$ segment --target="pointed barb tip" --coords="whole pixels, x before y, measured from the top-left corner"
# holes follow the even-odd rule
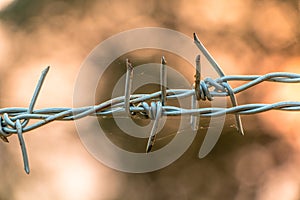
[[[151,143],[150,145],[148,145],[146,149],[146,153],[147,153],[151,152],[152,148],[152,147]]]
[[[29,175],[30,174],[30,170],[29,167],[25,167],[24,169],[27,175],[28,174]]]
[[[50,66],[47,66],[42,72],[42,74],[47,74],[50,68]]]
[[[239,133],[243,136],[246,134],[244,132],[242,128],[240,131],[239,129]]]
[[[194,41],[195,42],[199,42],[200,41],[196,33],[193,33]]]
[[[166,64],[167,64],[166,60],[164,56],[162,56],[161,60],[161,64],[165,65]]]
[[[126,59],[126,66],[128,70],[132,70],[133,68],[133,67],[129,59]]]

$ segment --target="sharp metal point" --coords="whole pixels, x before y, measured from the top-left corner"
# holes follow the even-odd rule
[[[160,101],[156,102],[157,103],[152,102],[151,109],[155,108],[156,110],[154,111],[155,113],[153,124],[147,144],[146,148],[146,152],[149,153],[151,150],[155,142],[156,137],[157,133],[157,131],[159,123],[159,119],[161,118],[162,112],[162,105]]]
[[[164,56],[162,56],[161,63],[162,64],[164,65],[167,64],[167,63]]]
[[[128,116],[131,116],[130,109],[130,99],[132,83],[133,75],[133,67],[129,60],[130,59],[126,59],[126,70],[127,68],[126,74],[125,87],[124,102],[125,110]]]
[[[25,172],[28,174],[30,173],[30,170],[29,165],[27,152],[25,143],[22,133],[23,135],[22,126],[20,120],[18,120],[20,119],[16,120],[16,126],[18,137],[20,143],[22,154],[23,159],[24,167]]]
[[[167,73],[166,68],[165,66],[167,62],[166,61],[164,56],[162,56],[161,61],[161,65],[160,78],[161,94],[161,102],[164,107],[166,101],[166,97],[167,81]]]

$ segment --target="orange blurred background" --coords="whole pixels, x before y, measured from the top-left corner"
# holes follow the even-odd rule
[[[0,107],[27,107],[30,100],[41,71],[47,66],[51,67],[37,102],[36,108],[53,107],[71,107],[74,84],[82,62],[92,49],[103,40],[122,31],[140,27],[156,26],[173,29],[191,36],[195,31],[206,47],[222,67],[226,74],[262,74],[278,71],[300,73],[300,8],[298,0],[283,1],[277,0],[247,0],[241,1],[235,0],[221,1],[215,0],[167,1],[142,1],[134,0],[126,1],[42,0],[38,1],[20,0],[8,0],[0,2]],[[266,113],[242,117],[246,136],[239,136],[235,129],[225,125],[225,130],[215,148],[206,158],[200,160],[196,156],[202,141],[196,143],[174,164],[159,171],[145,174],[127,174],[110,169],[93,158],[84,148],[79,139],[73,122],[54,122],[33,131],[25,135],[32,174],[26,175],[22,169],[21,155],[17,137],[11,136],[9,144],[0,143],[1,160],[0,199],[114,199],[257,199],[262,200],[273,199],[300,200],[300,173],[298,169],[300,162],[300,134],[298,125],[300,121],[300,112],[289,112],[271,111]],[[279,101],[300,101],[300,84],[291,84],[264,83],[237,96],[240,104],[253,103],[273,103]]]

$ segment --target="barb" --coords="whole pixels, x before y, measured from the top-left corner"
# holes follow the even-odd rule
[[[161,72],[160,74],[161,78],[160,76],[161,86],[161,103],[164,107],[166,101],[166,97],[167,75],[166,71],[165,66],[167,63],[164,56],[162,56],[161,61]]]
[[[158,102],[151,102],[151,110],[153,113],[154,121],[150,135],[148,141],[146,149],[146,153],[149,153],[151,150],[155,142],[159,120],[161,116],[162,112],[162,104],[159,100]]]
[[[27,152],[25,143],[22,133],[22,126],[20,120],[17,120],[16,122],[16,126],[18,137],[20,143],[23,159],[24,165],[24,169],[27,174],[31,173],[30,172],[30,170],[29,165]]]
[[[126,66],[127,70],[126,74],[125,91],[125,109],[127,113],[127,114],[129,117],[131,113],[130,112],[130,108],[129,110],[130,104],[130,100],[131,90],[133,75],[133,67],[129,60],[127,58],[126,60]]]
[[[115,114],[123,114],[128,117],[134,115],[146,117],[152,120],[153,125],[146,148],[146,153],[150,152],[155,142],[159,121],[162,116],[176,116],[187,115],[191,117],[190,123],[193,130],[197,130],[198,126],[197,121],[197,117],[215,117],[230,114],[235,114],[238,131],[243,134],[243,128],[241,122],[240,115],[247,115],[265,112],[271,110],[294,111],[300,111],[300,102],[293,101],[289,102],[280,102],[272,104],[254,104],[238,105],[235,95],[265,81],[271,82],[288,83],[300,83],[300,74],[281,72],[270,73],[265,75],[234,75],[226,76],[198,39],[194,34],[196,44],[218,73],[221,77],[214,79],[207,77],[201,80],[201,59],[200,55],[196,57],[195,63],[196,67],[195,78],[195,83],[191,89],[167,89],[167,76],[165,68],[166,61],[163,56],[161,60],[161,87],[159,91],[149,94],[131,94],[131,85],[133,77],[133,65],[126,59],[126,64],[127,70],[124,96],[117,97],[97,105],[75,108],[52,108],[34,109],[34,106],[48,71],[49,71],[49,66],[43,71],[37,85],[30,104],[29,108],[0,108],[0,137],[4,142],[8,142],[8,137],[17,133],[20,142],[24,164],[25,173],[30,173],[28,158],[23,133],[33,130],[56,120],[69,121],[76,120],[87,116],[104,117],[111,117]],[[208,108],[197,108],[197,101],[213,101],[215,97],[230,97],[233,107],[225,108],[212,107]],[[192,97],[191,109],[167,105],[168,100],[185,98]],[[228,82],[232,81],[240,81],[247,82],[233,89]],[[36,121],[29,121],[34,118]]]

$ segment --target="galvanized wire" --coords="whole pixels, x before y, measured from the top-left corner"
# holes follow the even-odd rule
[[[207,77],[203,80],[201,80],[200,54],[196,59],[195,85],[190,89],[166,89],[166,74],[165,67],[166,61],[164,57],[162,58],[161,69],[161,90],[150,94],[131,94],[131,88],[133,65],[126,59],[127,73],[125,87],[124,96],[117,97],[96,105],[77,108],[67,108],[67,107],[53,108],[33,109],[49,68],[49,66],[43,71],[37,85],[28,109],[17,107],[0,109],[0,136],[3,141],[8,142],[7,138],[13,134],[17,134],[20,142],[26,174],[30,172],[26,148],[23,133],[33,130],[56,120],[69,121],[76,120],[87,116],[104,117],[113,117],[113,114],[123,114],[128,117],[135,115],[146,117],[154,121],[145,152],[149,152],[154,144],[157,131],[157,124],[159,119],[163,116],[176,116],[187,115],[191,116],[191,125],[193,128],[197,127],[195,117],[215,117],[230,114],[235,114],[239,132],[243,134],[243,130],[240,118],[240,115],[247,115],[259,113],[271,110],[294,111],[300,111],[300,102],[296,101],[285,102],[281,102],[270,104],[253,104],[237,105],[235,95],[265,81],[271,82],[288,83],[300,83],[300,74],[281,72],[270,73],[265,75],[242,75],[226,76],[194,34],[195,42],[203,54],[211,63],[219,74],[220,78],[214,79]],[[215,98],[229,96],[232,103],[232,107],[226,108],[211,107],[203,108],[197,108],[196,104],[196,100],[207,100],[211,101]],[[167,105],[168,100],[186,98],[193,98],[192,106],[190,109]],[[233,89],[229,85],[229,81],[249,81]]]
[[[88,116],[110,117],[114,114],[124,113],[126,111],[125,100],[125,96],[120,96],[97,105],[78,108],[47,108],[32,110],[28,108],[19,108],[15,107],[9,108],[1,108],[0,111],[1,117],[0,134],[5,137],[17,132],[15,123],[18,120],[22,121],[22,125],[23,133],[30,131],[55,120],[60,120],[67,121],[79,119]],[[235,113],[243,115],[249,114],[253,114],[270,110],[300,111],[300,102],[291,102],[280,102],[272,104],[251,104],[241,105],[229,108],[206,108],[188,109],[172,106],[162,106],[162,115],[167,116],[190,115],[196,115],[200,117],[214,117],[226,114],[235,114]],[[235,95],[236,94],[249,88],[263,81],[279,82],[284,83],[300,83],[300,74],[284,73],[271,73],[261,76],[226,76],[223,78],[218,78],[216,82],[221,84],[223,80],[239,81],[251,80],[250,82],[233,89]],[[139,113],[150,118],[155,118],[151,114],[147,114],[152,107],[148,108],[141,102],[158,101],[161,96],[161,91],[150,94],[136,94],[130,95],[129,107],[131,114],[135,113]],[[186,98],[195,94],[195,89],[170,89],[166,91],[166,100]],[[222,91],[214,90],[210,92],[211,97],[229,96],[228,91]],[[213,87],[210,80],[204,82],[208,88]],[[30,119],[41,120],[28,125],[26,124]]]

